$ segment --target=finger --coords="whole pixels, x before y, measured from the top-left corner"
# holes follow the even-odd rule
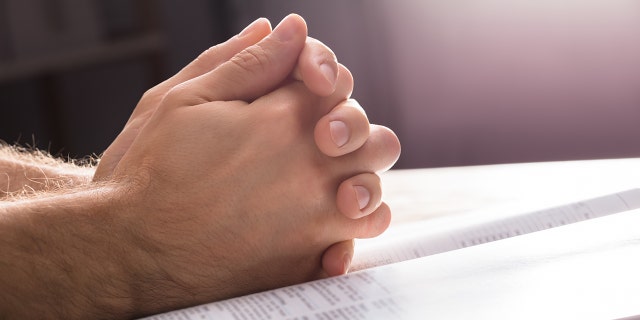
[[[334,157],[340,156],[354,151],[361,147],[366,141],[369,136],[369,132],[370,124],[363,109],[356,100],[350,99],[340,104],[319,120],[315,126],[314,135],[316,144],[321,151],[326,155]]]
[[[238,100],[251,101],[271,91],[282,83],[292,71],[304,46],[307,33],[306,23],[300,16],[293,14],[284,18],[271,34],[256,44],[245,49],[210,72],[176,86],[168,93],[166,99],[176,100],[177,105],[195,105],[213,101],[225,101]]]
[[[212,47],[202,53],[173,77],[169,80],[175,85],[199,76],[211,71],[243,50],[259,42],[271,33],[271,26],[269,20],[265,18],[259,18],[253,22],[237,35],[223,43]]]
[[[391,221],[391,211],[387,203],[381,202],[377,209],[372,213],[356,220],[351,220],[350,225],[351,232],[345,236],[348,238],[370,238],[378,236],[387,229]]]
[[[340,102],[350,98],[354,88],[354,79],[352,73],[342,64],[338,63],[338,74],[336,84],[336,88],[332,94],[325,99],[320,111],[324,114],[328,113],[332,109]]]
[[[336,88],[336,84],[339,70],[336,56],[332,50],[321,42],[311,37],[307,37],[305,45],[300,55],[298,63],[293,72],[293,78],[299,81],[303,81],[309,90],[315,94],[322,96],[327,96],[333,93]]]
[[[350,153],[334,159],[340,163],[336,168],[338,174],[350,176],[355,173],[368,172],[382,172],[391,168],[399,158],[401,147],[398,139],[394,132],[384,126],[376,125],[371,125],[368,139],[359,149]]]
[[[343,215],[352,219],[358,219],[372,213],[380,206],[382,194],[380,179],[378,175],[371,173],[363,173],[350,178],[344,181],[339,185],[337,193],[336,203],[339,210]]]
[[[341,275],[347,273],[353,257],[355,244],[353,240],[347,240],[345,241],[339,242],[332,245],[326,249],[322,257],[322,265],[325,276],[331,277]]]

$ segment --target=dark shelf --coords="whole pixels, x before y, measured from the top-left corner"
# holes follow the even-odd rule
[[[157,34],[153,33],[105,43],[99,43],[89,46],[69,49],[37,58],[21,59],[6,61],[0,63],[0,82],[11,81],[17,79],[41,76],[51,73],[62,72],[75,68],[138,56],[142,56],[161,52],[166,47],[166,38],[161,34]]]

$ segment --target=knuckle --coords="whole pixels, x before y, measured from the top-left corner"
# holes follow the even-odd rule
[[[164,97],[161,106],[168,107],[188,106],[201,104],[207,102],[204,98],[194,94],[195,91],[190,86],[188,82],[177,85],[170,89]]]
[[[194,60],[197,61],[202,62],[206,62],[217,57],[217,51],[218,45],[210,47],[198,55],[198,57]]]
[[[328,61],[333,61],[337,63],[337,57],[330,47],[325,44],[319,40],[312,37],[307,37],[306,44],[307,48],[313,51],[322,56],[323,60]]]
[[[348,68],[343,65],[339,63],[338,79],[337,81],[336,88],[339,88],[339,90],[335,90],[342,96],[349,98],[353,92],[354,86],[354,79],[352,74]]]
[[[182,85],[177,85],[170,89],[165,96],[163,100],[167,103],[171,104],[180,103],[180,99],[185,96],[185,87]]]
[[[157,89],[154,87],[149,89],[148,89],[143,93],[141,99],[139,100],[145,101],[151,99],[151,97],[155,96],[156,94]]]
[[[390,209],[386,203],[382,202],[375,212],[366,217],[362,219],[363,220],[363,228],[361,236],[364,238],[368,238],[375,237],[383,233],[389,226],[391,218],[391,213]]]
[[[379,158],[384,159],[383,165],[384,163],[383,171],[385,171],[392,167],[395,164],[399,157],[401,152],[401,145],[399,140],[396,134],[390,129],[386,127],[380,126],[380,134],[382,142],[382,147],[380,151],[385,153]]]
[[[366,112],[365,110],[356,99],[350,98],[345,103],[345,105],[356,110],[364,115],[365,119],[367,116]]]
[[[247,48],[238,54],[231,58],[230,62],[234,64],[238,67],[242,69],[250,72],[257,73],[265,72],[267,68],[271,63],[271,58],[264,49],[264,48],[259,45],[256,45],[251,47]]]

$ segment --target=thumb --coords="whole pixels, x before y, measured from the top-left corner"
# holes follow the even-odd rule
[[[322,257],[323,277],[329,277],[336,276],[348,273],[354,253],[355,244],[353,239],[332,244],[324,253]]]
[[[192,105],[215,101],[243,100],[249,102],[271,91],[277,87],[292,73],[304,46],[307,35],[307,27],[303,18],[295,14],[291,14],[282,20],[271,34],[256,44],[245,49],[210,72],[186,82],[175,88],[178,92],[172,93],[178,96],[183,105]]]

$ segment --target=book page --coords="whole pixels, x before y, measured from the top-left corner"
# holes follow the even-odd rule
[[[199,319],[301,319],[308,319],[308,315],[313,314],[315,319],[334,319],[338,318],[355,319],[366,319],[376,316],[390,319],[397,318],[399,311],[394,300],[389,298],[390,291],[386,284],[376,277],[374,273],[358,273],[311,282],[264,292],[176,311],[166,314],[158,315],[152,318],[156,320]]]
[[[599,217],[633,209],[640,208],[640,188],[622,192],[560,206],[532,212],[478,212],[454,217],[450,219],[444,218],[413,224],[409,226],[400,227],[374,239],[358,240],[351,270],[355,271],[377,266],[408,260],[512,237]]]

